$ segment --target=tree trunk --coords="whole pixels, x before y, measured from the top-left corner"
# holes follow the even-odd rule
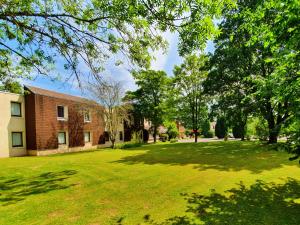
[[[277,143],[277,141],[279,133],[277,130],[269,130],[269,139],[268,143],[271,144]]]
[[[277,141],[279,133],[280,130],[278,126],[276,126],[273,116],[272,118],[268,120],[269,135],[269,139],[268,143],[271,144],[277,143]]]
[[[195,135],[195,140],[194,138],[196,144],[198,141],[198,130],[196,130]]]
[[[156,143],[157,129],[157,128],[155,125],[154,128],[153,135],[154,143]]]
[[[111,140],[112,144],[112,149],[114,149],[115,145],[115,140]]]

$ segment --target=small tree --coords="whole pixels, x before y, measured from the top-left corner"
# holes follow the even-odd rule
[[[165,120],[164,125],[167,130],[168,138],[170,140],[178,137],[179,133],[178,129],[175,122],[170,121],[166,121]]]
[[[124,94],[123,89],[121,83],[113,80],[104,80],[100,78],[96,78],[93,82],[88,85],[89,91],[93,97],[95,101],[102,105],[104,107],[103,112],[106,128],[108,132],[109,138],[112,144],[111,147],[114,148],[118,133],[122,130],[123,122],[130,122],[129,113],[128,113],[131,108],[130,104],[125,104],[122,102],[123,94]]]
[[[217,120],[217,122],[215,128],[215,135],[220,139],[225,137],[227,133],[227,127],[225,122],[225,118],[223,117],[219,117]]]

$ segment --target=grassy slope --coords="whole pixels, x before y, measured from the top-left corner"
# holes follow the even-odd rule
[[[148,145],[136,149],[124,150],[109,150],[44,157],[31,157],[0,159],[0,224],[65,224],[116,224],[118,220],[125,224],[136,224],[142,222],[145,215],[149,215],[158,222],[171,217],[184,215],[187,205],[181,193],[190,193],[194,192],[209,196],[211,188],[222,194],[233,188],[240,188],[239,184],[241,180],[247,187],[259,180],[281,184],[287,182],[286,178],[291,177],[296,182],[293,187],[297,189],[299,194],[300,168],[297,162],[289,162],[287,153],[268,151],[265,146],[247,142],[194,143]],[[262,209],[262,217],[266,224],[281,224],[273,221],[285,221],[285,224],[296,224],[300,221],[299,214],[290,219],[290,213],[299,208],[299,204],[293,203],[289,213],[283,213],[291,206],[280,200],[280,206],[273,206],[274,194],[264,201],[271,201],[267,212]],[[245,207],[262,204],[259,199],[266,195],[263,190],[249,192],[248,199],[236,199],[235,207]],[[208,223],[219,218],[215,215],[208,214],[203,220]],[[248,215],[250,220],[257,218],[257,207]],[[223,211],[229,209],[233,210],[232,205],[228,206],[223,205]],[[213,197],[209,204],[218,204]],[[294,194],[293,198],[299,201],[300,197]],[[254,198],[258,198],[258,202],[250,203]],[[276,187],[269,191],[274,192]],[[220,219],[225,221],[228,217]],[[271,213],[278,215],[274,217]]]

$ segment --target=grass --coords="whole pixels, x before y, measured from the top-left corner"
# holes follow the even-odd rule
[[[300,167],[297,161],[288,161],[288,153],[271,151],[265,146],[251,142],[214,142],[212,143],[183,143],[148,145],[136,148],[121,150],[106,150],[41,157],[29,157],[0,159],[0,224],[34,225],[53,224],[132,224],[149,223],[192,224],[202,221],[202,224],[238,224],[242,225],[253,224],[285,224],[300,224]]]

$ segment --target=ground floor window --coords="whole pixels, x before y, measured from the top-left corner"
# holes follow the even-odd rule
[[[121,130],[119,133],[119,140],[123,140],[123,132]]]
[[[59,132],[58,135],[58,144],[66,144],[66,132]]]
[[[12,147],[23,147],[23,143],[22,132],[12,132]]]
[[[84,132],[84,142],[87,143],[91,141],[90,132]]]

